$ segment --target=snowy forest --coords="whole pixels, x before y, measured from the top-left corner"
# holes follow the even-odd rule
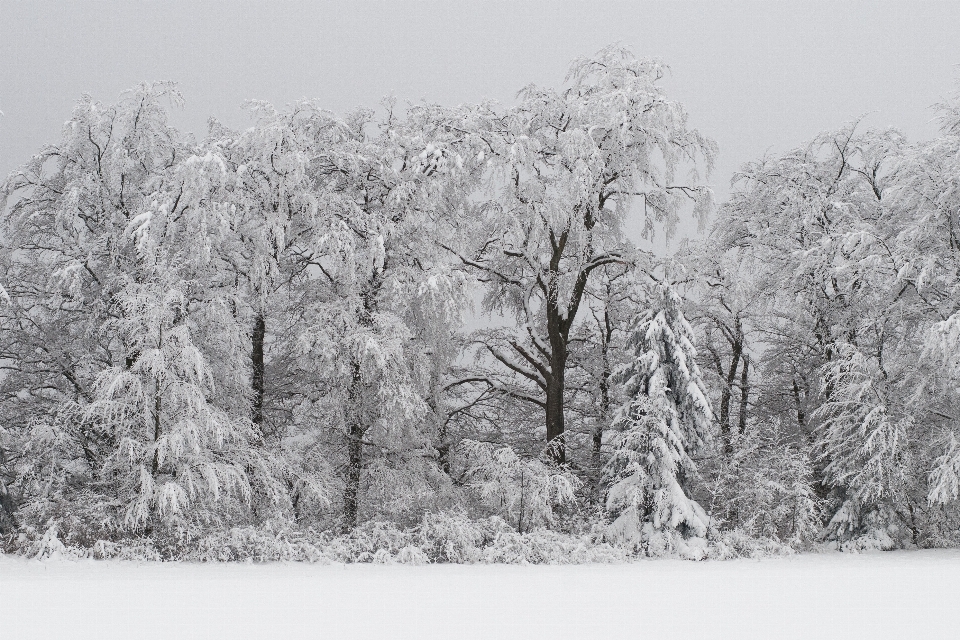
[[[281,108],[249,101],[249,128],[233,130],[213,119],[202,142],[173,126],[167,118],[183,100],[173,83],[141,84],[107,105],[81,96],[60,135],[3,181],[0,199],[0,548],[11,554],[170,560],[297,560],[351,562],[617,562],[639,557],[727,558],[808,551],[960,547],[960,101],[939,105],[940,136],[922,143],[853,120],[800,145],[741,166],[726,201],[714,202],[716,143],[689,125],[685,107],[665,94],[664,63],[612,46],[573,62],[560,88],[525,86],[512,104],[383,104],[339,115],[309,100]],[[693,226],[702,233],[681,242],[677,228]]]

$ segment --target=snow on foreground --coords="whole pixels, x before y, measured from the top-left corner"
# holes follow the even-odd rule
[[[110,561],[36,561],[0,555],[0,637],[14,639],[43,638],[97,638],[234,639],[251,638],[444,638],[450,640],[524,638],[694,638],[779,639],[959,637],[960,629],[960,550],[926,550],[862,554],[814,554],[775,559],[694,562],[674,560],[653,560],[621,565],[540,566],[440,565],[421,566],[270,564],[157,564]]]

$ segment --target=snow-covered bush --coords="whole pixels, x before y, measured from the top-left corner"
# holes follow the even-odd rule
[[[419,547],[431,562],[531,564],[567,564],[620,561],[626,557],[625,551],[611,546],[590,535],[564,533],[541,527],[520,533],[497,515],[473,521],[460,512],[427,514],[416,531]]]
[[[481,561],[483,549],[501,534],[512,530],[510,526],[500,518],[495,516],[481,520],[471,520],[462,513],[452,512],[442,512],[434,514],[426,514],[418,529],[418,546],[432,562],[472,563]]]
[[[462,478],[463,482],[474,490],[484,506],[511,523],[520,534],[540,526],[553,524],[555,520],[555,511],[575,503],[575,493],[582,483],[577,477],[562,467],[537,459],[524,459],[508,446],[500,446],[472,440],[463,440],[458,447],[454,473]]]
[[[705,484],[710,493],[709,516],[713,527],[758,540],[772,540],[798,549],[806,548],[818,539],[822,531],[823,505],[815,490],[815,477],[811,448],[786,438],[775,423],[766,429],[755,426],[731,439],[732,451],[729,455],[716,454],[701,468],[708,479]]]
[[[795,554],[795,549],[789,545],[775,539],[758,536],[736,528],[717,532],[712,535],[707,548],[707,557],[711,559],[722,560],[741,558],[759,558],[785,556]]]
[[[186,555],[186,559],[207,562],[240,561],[253,561],[257,562],[280,561],[331,562],[323,552],[322,538],[309,531],[304,533],[282,527],[275,530],[269,523],[257,527],[249,526],[222,530],[206,536],[197,541]]]
[[[371,461],[367,467],[362,486],[365,503],[360,512],[365,520],[388,520],[402,527],[411,527],[417,525],[425,515],[461,507],[463,500],[461,493],[453,484],[451,477],[439,468],[433,459],[425,456],[423,449],[410,452],[402,452]]]

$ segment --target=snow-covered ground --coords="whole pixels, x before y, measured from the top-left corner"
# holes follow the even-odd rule
[[[778,559],[699,562],[658,560],[611,566],[324,566],[300,564],[224,565],[154,564],[63,560],[40,562],[0,556],[0,639],[49,638],[163,638],[167,640],[265,638],[444,638],[450,640],[524,638],[622,638],[761,639],[765,640],[843,638],[960,638],[960,550],[929,550],[854,555],[835,553]]]

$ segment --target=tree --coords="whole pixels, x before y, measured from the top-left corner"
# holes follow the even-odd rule
[[[915,474],[907,474],[907,488],[913,491],[906,520],[913,529],[915,540],[920,533],[935,544],[955,544],[956,511],[950,514],[947,507],[956,507],[958,458],[954,425],[960,404],[958,394],[958,320],[960,316],[960,281],[958,277],[958,220],[956,215],[960,183],[957,178],[960,158],[960,103],[955,99],[937,106],[941,132],[939,138],[905,149],[892,199],[904,220],[893,243],[898,265],[896,284],[898,294],[910,304],[909,329],[917,344],[904,361],[906,375],[891,373],[889,380],[904,379],[896,399],[903,404],[914,428],[902,450],[924,474],[918,480]]]
[[[589,385],[595,389],[595,393],[589,394],[586,404],[595,411],[584,410],[584,414],[592,417],[593,423],[591,438],[591,467],[599,474],[602,468],[602,457],[604,433],[611,426],[619,396],[612,378],[614,370],[620,365],[627,350],[624,344],[630,320],[636,308],[647,302],[638,294],[630,276],[630,268],[620,265],[604,266],[602,275],[586,290],[589,299],[587,303],[593,322],[587,321],[581,324],[577,337],[582,339],[584,345],[575,356],[575,366],[583,371]]]
[[[877,333],[878,312],[890,309],[879,304],[878,291],[886,291],[894,264],[882,254],[874,253],[890,235],[891,216],[883,198],[892,182],[902,138],[894,131],[857,135],[855,122],[839,131],[822,134],[806,145],[783,155],[747,165],[735,179],[738,188],[722,208],[716,235],[719,252],[734,252],[738,261],[746,264],[765,305],[755,310],[764,317],[759,331],[764,361],[753,363],[765,371],[764,401],[758,410],[784,418],[783,425],[794,423],[805,438],[812,432],[808,417],[818,404],[819,368],[832,359],[838,342],[864,340]]]
[[[734,436],[746,432],[751,391],[751,351],[758,340],[756,329],[766,294],[763,279],[759,277],[749,258],[734,251],[723,251],[712,238],[687,250],[680,258],[690,268],[692,284],[689,317],[699,332],[702,348],[701,364],[712,375],[713,385],[719,391],[716,395],[720,438],[725,456],[733,453],[732,445]],[[738,405],[735,429],[733,422],[733,403],[736,399]]]
[[[829,398],[813,414],[820,420],[817,442],[826,464],[823,470],[826,485],[842,489],[842,503],[829,524],[841,540],[865,533],[872,527],[884,528],[897,514],[898,509],[910,501],[903,491],[909,469],[903,454],[909,431],[913,431],[912,416],[893,405],[897,400],[875,360],[847,344],[839,344],[836,356],[824,370],[823,387],[830,390]],[[902,520],[910,525],[912,519],[906,515]]]
[[[487,354],[518,379],[525,391],[513,393],[542,409],[548,442],[556,462],[566,461],[564,438],[570,342],[590,282],[607,265],[632,263],[634,249],[623,233],[622,225],[637,200],[642,201],[644,228],[650,235],[658,222],[673,230],[684,202],[693,200],[695,214],[702,220],[710,205],[711,190],[698,184],[698,174],[691,170],[689,182],[677,181],[678,171],[703,160],[710,169],[716,145],[688,127],[683,106],[667,99],[659,83],[666,68],[658,61],[637,59],[627,50],[617,46],[604,49],[591,59],[576,59],[569,70],[567,88],[559,92],[529,85],[519,93],[519,104],[498,115],[490,105],[452,112],[449,127],[463,132],[461,156],[483,167],[486,186],[496,196],[470,208],[466,221],[473,243],[448,248],[478,273],[486,289],[483,309],[515,316],[520,331],[491,334]]]
[[[683,315],[681,298],[669,283],[657,282],[651,294],[652,308],[636,316],[627,343],[632,353],[631,361],[617,371],[616,378],[624,387],[625,402],[617,415],[615,427],[622,431],[616,449],[605,470],[610,486],[606,507],[616,519],[612,528],[638,545],[641,534],[649,540],[654,531],[678,532],[682,535],[705,536],[708,524],[706,513],[691,495],[690,481],[697,470],[690,454],[701,448],[711,437],[713,414],[696,360],[693,330]]]
[[[201,151],[168,125],[159,99],[177,95],[171,85],[144,85],[124,94],[118,104],[106,108],[86,98],[79,103],[59,145],[48,147],[5,185],[12,202],[6,222],[12,242],[4,256],[5,276],[17,283],[4,323],[23,343],[10,345],[9,365],[14,372],[4,381],[19,401],[34,399],[19,434],[29,455],[20,480],[34,519],[90,510],[85,519],[98,522],[108,535],[162,528],[185,527],[249,514],[250,481],[259,474],[273,502],[283,502],[275,487],[273,462],[255,454],[243,386],[242,327],[231,312],[231,292],[217,288],[216,249],[231,228],[231,210],[207,196],[227,173],[220,158]],[[219,362],[215,377],[209,361]]]
[[[266,186],[269,194],[279,193],[282,208],[292,209],[287,200],[298,198],[304,212],[301,232],[287,234],[285,246],[269,239],[266,246],[280,246],[281,277],[277,280],[287,294],[298,291],[283,341],[289,351],[300,353],[295,368],[316,379],[317,390],[289,400],[306,412],[298,431],[324,448],[324,453],[342,472],[342,527],[352,529],[361,517],[362,491],[380,495],[368,505],[372,514],[389,504],[415,506],[390,492],[426,480],[439,453],[441,400],[442,371],[455,356],[452,335],[463,305],[462,276],[435,256],[434,234],[441,218],[458,199],[457,165],[442,153],[444,132],[437,132],[430,107],[412,109],[405,120],[395,116],[389,103],[387,119],[375,121],[373,112],[363,109],[341,118],[312,103],[300,103],[284,114],[262,105],[259,140],[252,143],[263,175],[283,174]],[[300,176],[294,185],[288,175]]]
[[[120,315],[118,300],[125,273],[134,271],[138,258],[133,244],[125,240],[129,224],[154,194],[174,178],[174,165],[190,153],[189,141],[168,125],[161,100],[168,98],[178,103],[180,96],[170,84],[142,85],[122,95],[118,105],[105,106],[85,96],[78,102],[58,144],[47,146],[4,182],[0,207],[4,211],[3,228],[2,276],[11,300],[2,309],[1,352],[7,373],[1,383],[8,424],[24,427],[38,414],[52,412],[61,402],[89,400],[90,388],[99,371],[115,363],[110,341],[98,332],[105,322]]]
[[[956,308],[951,227],[949,173],[953,143],[946,137],[925,145],[909,146],[896,131],[858,133],[855,123],[784,155],[745,167],[738,190],[722,211],[722,244],[753,262],[753,277],[771,294],[757,324],[763,350],[758,414],[776,424],[797,424],[797,437],[814,445],[819,496],[826,499],[831,534],[842,544],[891,545],[935,539],[949,520],[931,493],[939,480],[935,459],[950,467],[944,452],[950,441],[943,424],[954,414],[955,396],[951,388],[949,318]]]

